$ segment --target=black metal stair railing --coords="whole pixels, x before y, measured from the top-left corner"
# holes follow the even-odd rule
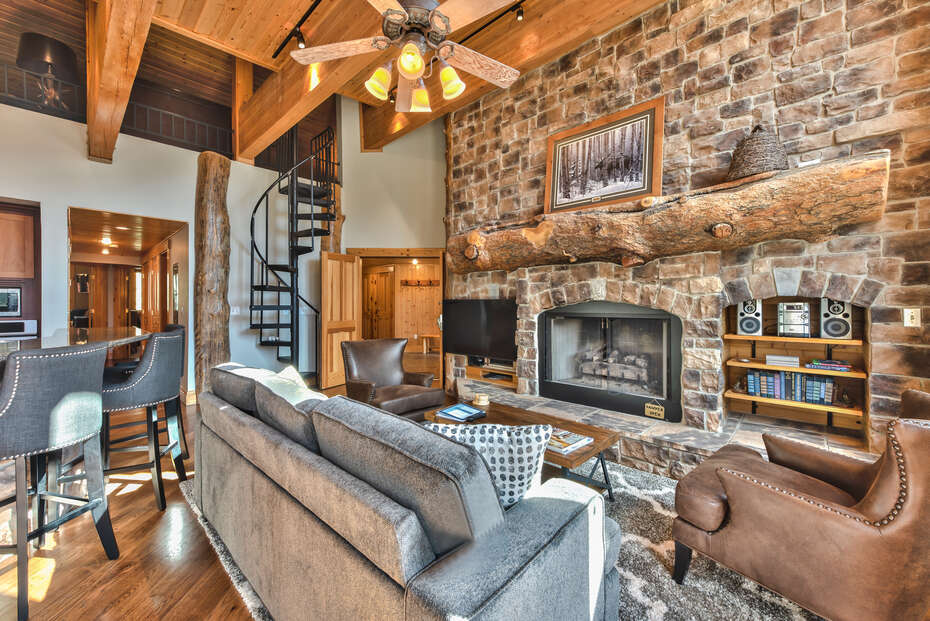
[[[298,132],[295,126],[275,144],[279,176],[257,200],[251,216],[250,327],[259,331],[259,345],[277,348],[277,358],[299,368],[300,337],[299,314],[302,303],[311,311],[314,333],[313,346],[309,348],[313,356],[313,365],[308,365],[310,374],[318,373],[319,310],[299,292],[299,257],[316,251],[318,238],[329,236],[336,217],[332,209],[335,204],[336,186],[339,182],[335,135],[332,128],[326,129],[310,141],[308,156],[298,161]],[[270,245],[275,239],[270,228],[280,223],[283,209],[275,210],[270,198],[275,193],[287,196],[287,261],[275,262],[270,258],[274,252]],[[256,224],[263,220],[263,231],[257,237]]]

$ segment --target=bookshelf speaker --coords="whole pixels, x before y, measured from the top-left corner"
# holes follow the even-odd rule
[[[825,298],[821,298],[821,338],[844,340],[852,339],[851,304],[841,301]]]
[[[763,327],[762,320],[762,302],[759,298],[742,302],[738,306],[737,333],[743,335],[761,336]]]

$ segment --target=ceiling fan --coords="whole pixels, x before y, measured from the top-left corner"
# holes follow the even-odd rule
[[[441,66],[439,73],[444,99],[454,99],[463,93],[466,86],[456,73],[455,67],[503,88],[510,86],[520,75],[517,70],[445,38],[452,32],[512,3],[514,0],[448,0],[441,5],[435,0],[366,0],[382,14],[382,36],[378,36],[293,50],[290,55],[301,64],[310,64],[357,55],[382,51],[394,46],[402,49],[397,59],[398,79],[395,108],[399,112],[431,112],[428,93],[423,81],[424,72],[437,60]],[[391,95],[392,61],[376,69],[365,85],[372,95],[385,102]],[[435,54],[428,62],[424,59],[431,51]]]

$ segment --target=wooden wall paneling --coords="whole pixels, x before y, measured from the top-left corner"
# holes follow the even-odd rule
[[[423,345],[422,335],[439,336],[437,320],[441,312],[442,294],[442,286],[411,286],[402,284],[403,280],[422,281],[431,280],[439,283],[441,270],[438,260],[418,259],[416,265],[409,261],[395,263],[395,337],[407,337],[410,341],[408,347],[409,351],[420,351]]]
[[[363,267],[363,339],[384,338],[394,337],[394,265]]]
[[[109,310],[108,279],[110,265],[91,264],[89,267],[89,308],[88,312],[90,321],[90,327],[96,328],[101,327],[106,327],[108,323]]]
[[[88,0],[86,6],[86,38],[87,44],[86,73],[87,93],[86,102],[88,142],[88,157],[94,161],[111,162],[116,143],[151,22],[158,0],[136,0],[132,2],[113,0]]]

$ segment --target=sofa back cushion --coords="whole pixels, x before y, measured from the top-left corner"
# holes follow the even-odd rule
[[[312,410],[321,401],[328,398],[324,395],[311,390],[304,385],[277,376],[263,377],[255,379],[255,392],[256,414],[260,420],[283,434],[293,441],[316,453],[320,453],[311,417]]]
[[[246,413],[254,415],[256,411],[256,405],[254,391],[255,379],[263,377],[270,377],[276,374],[270,370],[247,367],[238,363],[230,362],[213,367],[210,371],[210,380],[211,390],[216,396]]]
[[[460,545],[476,539],[503,521],[503,512],[485,462],[475,449],[455,442],[408,420],[342,397],[335,397],[317,404],[313,412],[313,422],[321,454],[327,459],[395,501],[416,512],[437,557]]]

